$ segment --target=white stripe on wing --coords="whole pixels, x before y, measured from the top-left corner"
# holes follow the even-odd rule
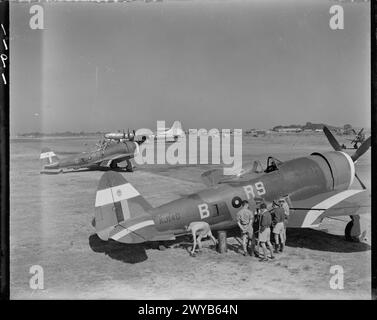
[[[314,206],[308,211],[302,224],[302,227],[311,227],[315,226],[313,224],[320,215],[326,210],[337,204],[342,201],[354,195],[363,191],[365,190],[345,190],[328,198]]]

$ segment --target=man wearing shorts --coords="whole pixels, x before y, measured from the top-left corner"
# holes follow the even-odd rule
[[[253,229],[254,214],[249,208],[249,204],[247,200],[243,201],[243,207],[237,214],[237,223],[241,231],[242,237],[243,255],[246,256],[247,252],[247,247],[250,240],[251,242],[251,249],[250,254],[252,257],[255,247],[255,239]]]
[[[259,242],[262,248],[265,256],[258,261],[268,261],[266,244],[266,242],[271,255],[270,258],[273,259],[275,258],[273,254],[273,248],[270,241],[271,231],[270,229],[272,224],[272,220],[270,212],[267,209],[266,203],[262,203],[260,206],[260,219],[261,219],[260,223]]]
[[[289,202],[290,201],[288,196],[284,197],[286,198],[283,197],[279,199],[279,204],[284,210],[285,215],[284,220],[284,229],[283,233],[284,245],[286,242],[287,237],[286,234],[286,230],[288,223],[290,211],[290,207]]]
[[[279,246],[280,248],[280,252],[283,252],[285,242],[284,235],[284,226],[285,212],[283,208],[282,209],[282,204],[279,199],[278,204],[274,207],[271,213],[272,214],[273,226],[273,231],[275,243],[275,253],[279,253]]]

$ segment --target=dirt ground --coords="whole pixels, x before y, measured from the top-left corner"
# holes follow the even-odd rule
[[[368,226],[368,240],[364,243],[350,243],[343,240],[344,229],[349,217],[324,221],[319,230],[307,229],[288,229],[288,241],[286,250],[273,261],[262,263],[255,258],[245,257],[239,254],[240,244],[238,237],[229,237],[229,248],[226,254],[218,254],[208,240],[203,252],[194,258],[189,256],[190,238],[184,238],[174,243],[172,247],[163,251],[153,248],[151,244],[141,245],[129,245],[99,240],[90,223],[94,214],[94,201],[97,184],[102,173],[98,171],[78,172],[55,175],[40,175],[39,155],[41,148],[47,145],[62,157],[86,148],[98,141],[98,137],[87,138],[15,139],[11,141],[10,168],[10,196],[11,204],[10,221],[11,249],[10,266],[12,299],[173,299],[334,299],[370,299],[371,274],[370,215],[364,218]],[[212,166],[195,166],[141,165],[132,173],[122,173],[152,205],[156,206],[204,188],[199,175]],[[283,161],[315,152],[332,150],[323,134],[302,134],[280,135],[275,134],[257,138],[243,137],[243,161],[261,160],[264,165],[269,154]],[[370,151],[358,160],[356,167],[357,173],[370,190],[371,180]],[[335,264],[344,268],[344,290],[334,290],[329,287],[330,269]],[[44,271],[44,290],[31,290],[29,283],[32,274],[28,271],[32,265],[41,265]],[[342,137],[337,137],[341,143],[347,141]],[[356,180],[353,187],[360,188]]]

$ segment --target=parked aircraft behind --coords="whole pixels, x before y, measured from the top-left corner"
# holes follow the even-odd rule
[[[155,135],[153,135],[154,140],[164,139],[167,141],[178,141],[180,138],[185,136],[185,133],[182,127],[182,125],[180,121],[174,121],[174,122],[171,128],[166,130],[157,131]]]
[[[132,171],[133,169],[130,160],[136,156],[139,152],[139,145],[145,141],[147,137],[143,137],[140,141],[110,142],[105,140],[92,151],[88,152],[83,152],[64,159],[59,159],[57,155],[49,148],[44,148],[40,156],[43,169],[40,173],[61,173],[68,169],[78,170],[83,168],[94,169],[106,168],[115,169],[119,168],[118,163],[125,161],[127,162],[126,171]]]

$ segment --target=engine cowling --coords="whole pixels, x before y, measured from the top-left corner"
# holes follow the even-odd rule
[[[355,168],[354,163],[352,159],[347,153],[339,151],[331,151],[333,152],[319,153],[312,153],[313,158],[316,159],[317,163],[322,167],[324,171],[328,171],[329,173],[330,185],[332,181],[332,190],[345,190],[349,188],[352,184],[354,179],[355,173]]]

